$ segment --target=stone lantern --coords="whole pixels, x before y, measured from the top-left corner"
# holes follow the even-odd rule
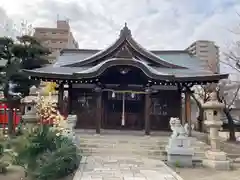
[[[224,108],[224,104],[218,101],[216,92],[212,92],[210,95],[210,100],[202,105],[203,108],[206,116],[206,119],[204,123],[209,129],[209,137],[210,141],[211,149],[206,152],[205,154],[207,159],[203,160],[203,165],[216,169],[221,170],[226,170],[230,169],[230,162],[227,158],[227,157],[226,153],[220,150],[219,143],[219,130],[221,127],[223,122],[220,120],[221,112]]]
[[[29,124],[33,125],[33,124],[37,123],[38,119],[36,113],[37,112],[36,109],[36,104],[38,100],[37,97],[32,96],[28,96],[24,98],[21,101],[21,102],[24,106],[24,116],[23,114],[22,119],[24,123],[24,124],[28,124],[29,126]]]
[[[36,113],[37,112],[36,108],[36,105],[39,99],[39,96],[37,94],[37,88],[34,86],[30,88],[29,96],[27,96],[22,99],[21,100],[21,104],[25,105],[24,106],[24,115],[22,117],[23,123],[28,127],[26,128],[30,128],[39,121],[38,120]]]

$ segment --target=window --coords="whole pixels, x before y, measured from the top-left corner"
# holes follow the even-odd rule
[[[58,32],[61,34],[62,34],[62,35],[67,33],[67,31],[60,31],[62,32]]]

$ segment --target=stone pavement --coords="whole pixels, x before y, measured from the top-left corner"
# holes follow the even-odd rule
[[[177,169],[177,171],[181,177],[185,180],[240,180],[240,167],[236,167],[234,170],[226,171],[217,171],[212,169],[200,167],[198,168],[181,168]]]
[[[184,180],[190,180],[194,179],[199,180],[210,180],[214,179],[223,180],[227,179],[230,180],[240,180],[240,170],[230,171],[221,171],[221,173],[210,169],[202,168],[182,168],[176,171],[180,172],[180,176],[164,164],[161,160],[165,159],[162,153],[165,151],[165,147],[168,141],[169,134],[162,133],[160,134],[154,134],[150,136],[143,136],[143,132],[124,132],[108,131],[104,132],[100,135],[94,135],[95,131],[91,132],[82,132],[78,131],[77,133],[80,137],[80,143],[81,149],[85,158],[82,159],[81,165],[74,178],[74,180]],[[208,149],[208,145],[198,140],[200,136],[193,133],[192,144],[195,150],[195,155],[196,159],[201,159],[205,157],[204,152]],[[233,153],[232,151],[227,153]]]
[[[224,139],[220,139],[220,146],[221,150],[227,153],[229,158],[233,160],[237,159],[235,158],[240,158],[240,144],[236,142],[229,142]],[[198,132],[194,131],[192,134],[194,138],[195,137],[198,141],[201,141],[207,144],[208,142],[209,144],[208,139],[208,134]]]
[[[183,179],[179,176],[161,161],[160,160],[156,160],[140,157],[136,157],[128,156],[130,157],[118,156],[89,156],[84,158],[83,162],[80,167],[78,172],[75,175],[74,180],[181,180]]]

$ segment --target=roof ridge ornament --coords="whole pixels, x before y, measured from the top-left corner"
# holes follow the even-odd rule
[[[125,37],[125,38],[129,36],[131,36],[131,30],[127,27],[127,23],[125,21],[125,24],[123,28],[121,29],[120,34],[121,37]]]

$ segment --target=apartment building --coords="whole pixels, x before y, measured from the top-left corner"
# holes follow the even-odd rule
[[[198,40],[190,45],[187,49],[190,53],[200,58],[201,60],[206,61],[206,68],[207,68],[213,72],[215,73],[219,73],[220,69],[219,51],[219,47],[215,45],[215,43],[211,41],[202,40]]]
[[[64,20],[57,20],[57,25],[55,28],[45,27],[37,27],[35,28],[34,37],[35,37],[41,42],[43,46],[48,47],[52,53],[49,56],[49,62],[52,63],[53,63],[60,54],[60,50],[63,49],[78,49],[78,44],[76,40],[74,38],[68,21]]]

